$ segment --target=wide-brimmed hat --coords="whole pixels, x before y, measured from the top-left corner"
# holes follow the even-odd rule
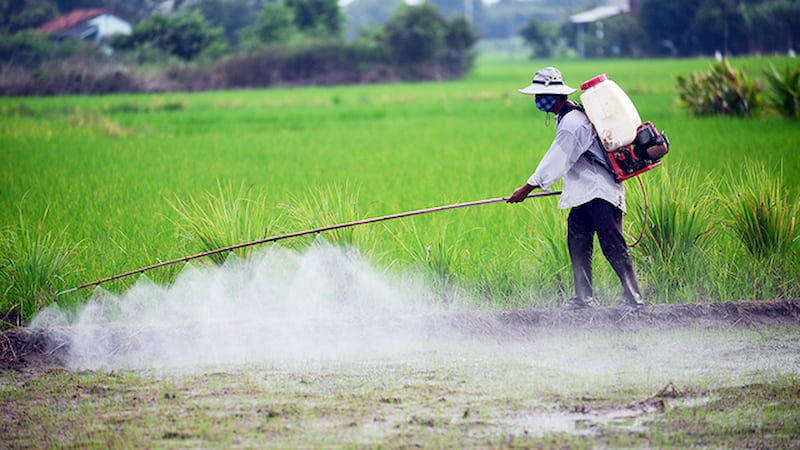
[[[520,93],[531,95],[547,94],[568,95],[578,91],[564,84],[560,70],[553,67],[546,67],[536,72],[531,84],[527,87],[523,89],[519,89]]]

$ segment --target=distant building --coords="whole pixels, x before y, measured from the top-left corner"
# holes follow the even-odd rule
[[[129,35],[132,31],[132,24],[107,10],[99,9],[78,9],[50,21],[36,28],[37,33],[52,35],[58,41],[68,38],[77,38],[92,42],[99,46],[114,34],[122,34]]]
[[[585,53],[583,39],[584,28],[586,23],[592,23],[624,13],[636,13],[638,8],[638,0],[608,0],[605,5],[599,6],[586,11],[569,16],[571,22],[577,24],[577,39],[578,53],[580,57],[584,57]],[[598,32],[602,33],[602,27]]]

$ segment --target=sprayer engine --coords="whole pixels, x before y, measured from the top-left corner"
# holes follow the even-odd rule
[[[652,122],[646,121],[637,128],[636,136],[633,143],[607,152],[608,158],[617,180],[619,182],[638,175],[662,164],[661,158],[669,152],[669,140],[662,130],[660,134]]]

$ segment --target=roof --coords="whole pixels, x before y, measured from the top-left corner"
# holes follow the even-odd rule
[[[596,21],[630,11],[629,7],[621,5],[617,6],[607,5],[609,6],[601,6],[576,14],[570,16],[570,21],[574,23],[587,23]]]
[[[66,31],[82,23],[108,13],[108,10],[100,8],[96,8],[92,9],[80,9],[74,10],[67,14],[52,20],[36,28],[36,31],[42,33],[53,34]]]

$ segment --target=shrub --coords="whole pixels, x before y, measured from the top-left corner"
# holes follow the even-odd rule
[[[693,114],[702,116],[707,115],[749,116],[757,114],[760,105],[759,96],[761,88],[755,81],[748,78],[744,72],[731,66],[727,59],[712,64],[708,73],[697,72],[686,78],[680,75],[676,75],[677,90],[679,95],[679,103]]]
[[[763,70],[768,83],[767,103],[781,115],[786,118],[795,119],[800,118],[800,64],[794,67],[786,66],[782,72],[778,72],[772,65],[769,70]]]

